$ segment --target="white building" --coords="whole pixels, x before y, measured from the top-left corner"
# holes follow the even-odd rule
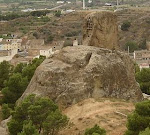
[[[147,63],[143,63],[139,65],[140,71],[144,68],[149,68],[149,64]]]
[[[88,0],[88,3],[92,3],[92,0]]]
[[[57,4],[63,4],[65,2],[63,1],[57,1]]]
[[[78,40],[76,38],[73,42],[73,46],[78,46]]]
[[[0,40],[0,50],[11,50],[16,49],[21,50],[21,47],[22,39],[4,39]]]
[[[49,50],[46,49],[40,50],[40,55],[45,56],[47,57],[45,58],[47,58],[53,54],[55,53],[52,51],[52,48],[48,49]]]
[[[148,50],[142,50],[138,51],[134,51],[133,55],[134,59],[139,66],[141,71],[142,68],[149,68],[150,66],[150,51]]]

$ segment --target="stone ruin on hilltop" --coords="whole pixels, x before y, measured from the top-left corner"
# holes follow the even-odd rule
[[[93,12],[87,15],[84,21],[83,32],[83,45],[95,46],[98,47],[110,49],[119,49],[118,40],[118,32],[117,17],[114,13],[110,12],[102,11],[104,12]]]

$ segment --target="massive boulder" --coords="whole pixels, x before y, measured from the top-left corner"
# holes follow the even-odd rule
[[[29,85],[24,93],[20,99],[21,100],[26,96],[33,93],[41,96],[45,96],[50,98],[58,103],[60,107],[66,107],[72,104],[80,101],[87,98],[93,98],[98,99],[102,97],[111,97],[129,100],[138,101],[143,99],[142,93],[135,79],[134,72],[134,65],[132,61],[129,56],[123,53],[122,52],[99,48],[92,46],[85,46],[79,45],[81,46],[68,47],[64,48],[60,51],[56,53],[50,58],[46,59],[37,69]]]
[[[112,12],[100,11],[102,12],[93,12],[89,14],[85,17],[83,29],[83,45],[87,45],[99,47],[103,48],[114,49],[119,49],[118,40],[118,29],[117,20],[117,16]]]

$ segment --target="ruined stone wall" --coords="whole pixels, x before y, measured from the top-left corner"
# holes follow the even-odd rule
[[[118,32],[117,17],[114,13],[110,12],[102,11],[100,12],[93,12],[87,15],[84,21],[83,32],[83,45],[95,46],[98,47],[110,49],[119,49],[118,42]]]

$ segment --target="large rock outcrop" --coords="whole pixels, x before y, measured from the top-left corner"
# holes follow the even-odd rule
[[[100,11],[102,12],[93,12],[89,14],[85,17],[83,29],[83,45],[87,45],[99,47],[103,48],[112,49],[119,49],[118,42],[118,29],[117,20],[117,16],[112,12]]]
[[[64,48],[59,52],[55,54],[50,58],[45,60],[37,69],[28,87],[20,99],[21,100],[29,94],[33,93],[41,96],[45,96],[49,97],[58,103],[61,107],[70,105],[77,102],[90,97],[97,99],[103,97],[112,97],[135,101],[142,100],[143,97],[141,92],[139,86],[135,80],[134,73],[134,65],[131,59],[125,54],[118,51],[113,52],[110,50],[99,48],[92,46],[77,46],[75,47],[68,47]]]

